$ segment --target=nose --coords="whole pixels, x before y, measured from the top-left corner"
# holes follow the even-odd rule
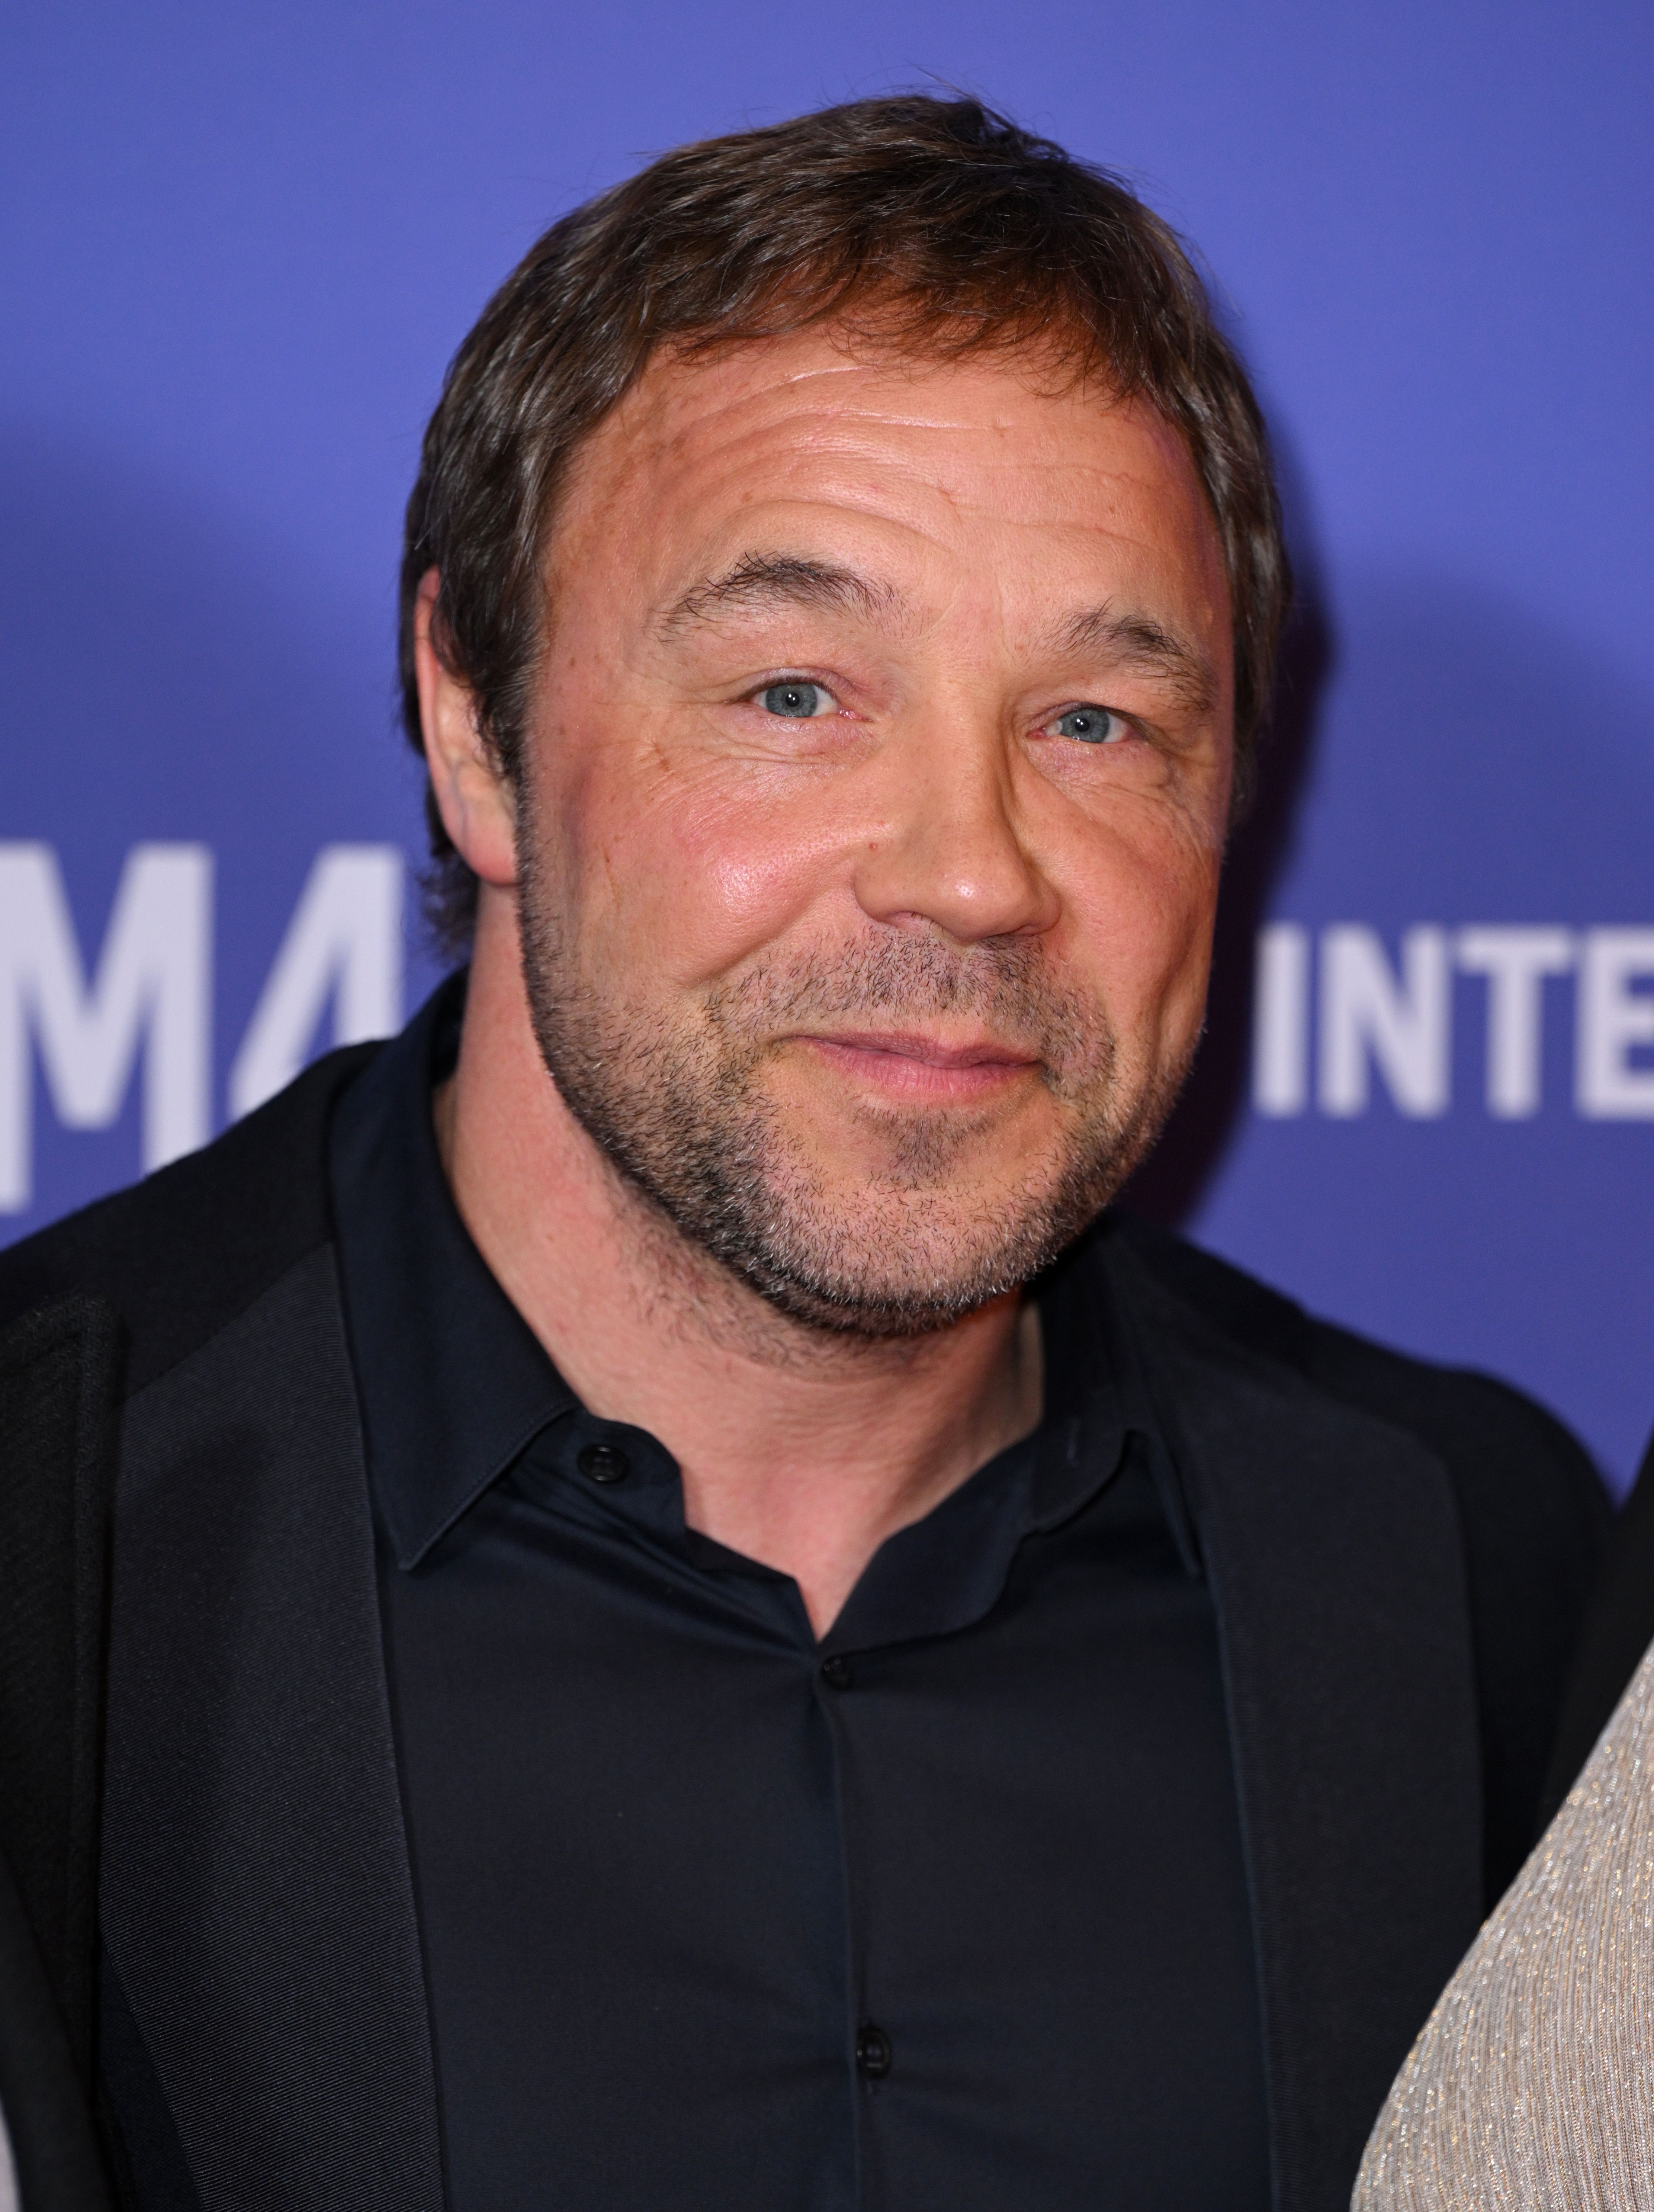
[[[963,732],[957,721],[892,749],[885,764],[889,782],[882,833],[871,836],[856,867],[855,890],[860,907],[872,919],[897,927],[932,927],[962,945],[998,937],[1040,934],[1055,925],[1060,911],[1060,899],[1028,845],[1019,816],[1004,747],[996,732]]]

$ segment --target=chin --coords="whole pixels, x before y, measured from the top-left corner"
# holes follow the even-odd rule
[[[771,1184],[759,1232],[749,1215],[745,1238],[727,1243],[720,1256],[774,1306],[812,1328],[874,1340],[909,1338],[935,1332],[1020,1287],[1047,1267],[1093,1221],[1113,1189],[1113,1182],[1046,1177],[1037,1189],[1012,1177],[922,1189],[892,1180],[781,1178]]]

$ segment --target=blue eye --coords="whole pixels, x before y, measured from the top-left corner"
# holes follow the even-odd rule
[[[1067,709],[1050,726],[1057,734],[1092,744],[1116,742],[1126,733],[1126,726],[1121,717],[1107,708],[1088,704]]]
[[[787,679],[768,686],[759,696],[762,706],[770,714],[790,719],[811,719],[830,711],[833,703],[831,696],[822,685],[798,679]]]

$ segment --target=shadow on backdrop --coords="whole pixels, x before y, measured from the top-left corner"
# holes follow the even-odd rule
[[[1298,826],[1312,780],[1323,701],[1334,665],[1334,640],[1304,482],[1278,429],[1273,434],[1295,583],[1293,606],[1282,637],[1271,710],[1261,742],[1256,794],[1226,855],[1218,916],[1206,1030],[1192,1075],[1158,1144],[1118,1200],[1125,1210],[1171,1229],[1187,1223],[1220,1163],[1247,1106],[1250,1088],[1256,939],[1277,884],[1292,856]]]

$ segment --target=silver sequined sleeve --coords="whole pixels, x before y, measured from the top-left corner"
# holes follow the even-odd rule
[[[1645,1657],[1570,1796],[1468,1954],[1414,2047],[1370,2140],[1354,2194],[1353,2212],[1654,2212],[1654,1650]]]

